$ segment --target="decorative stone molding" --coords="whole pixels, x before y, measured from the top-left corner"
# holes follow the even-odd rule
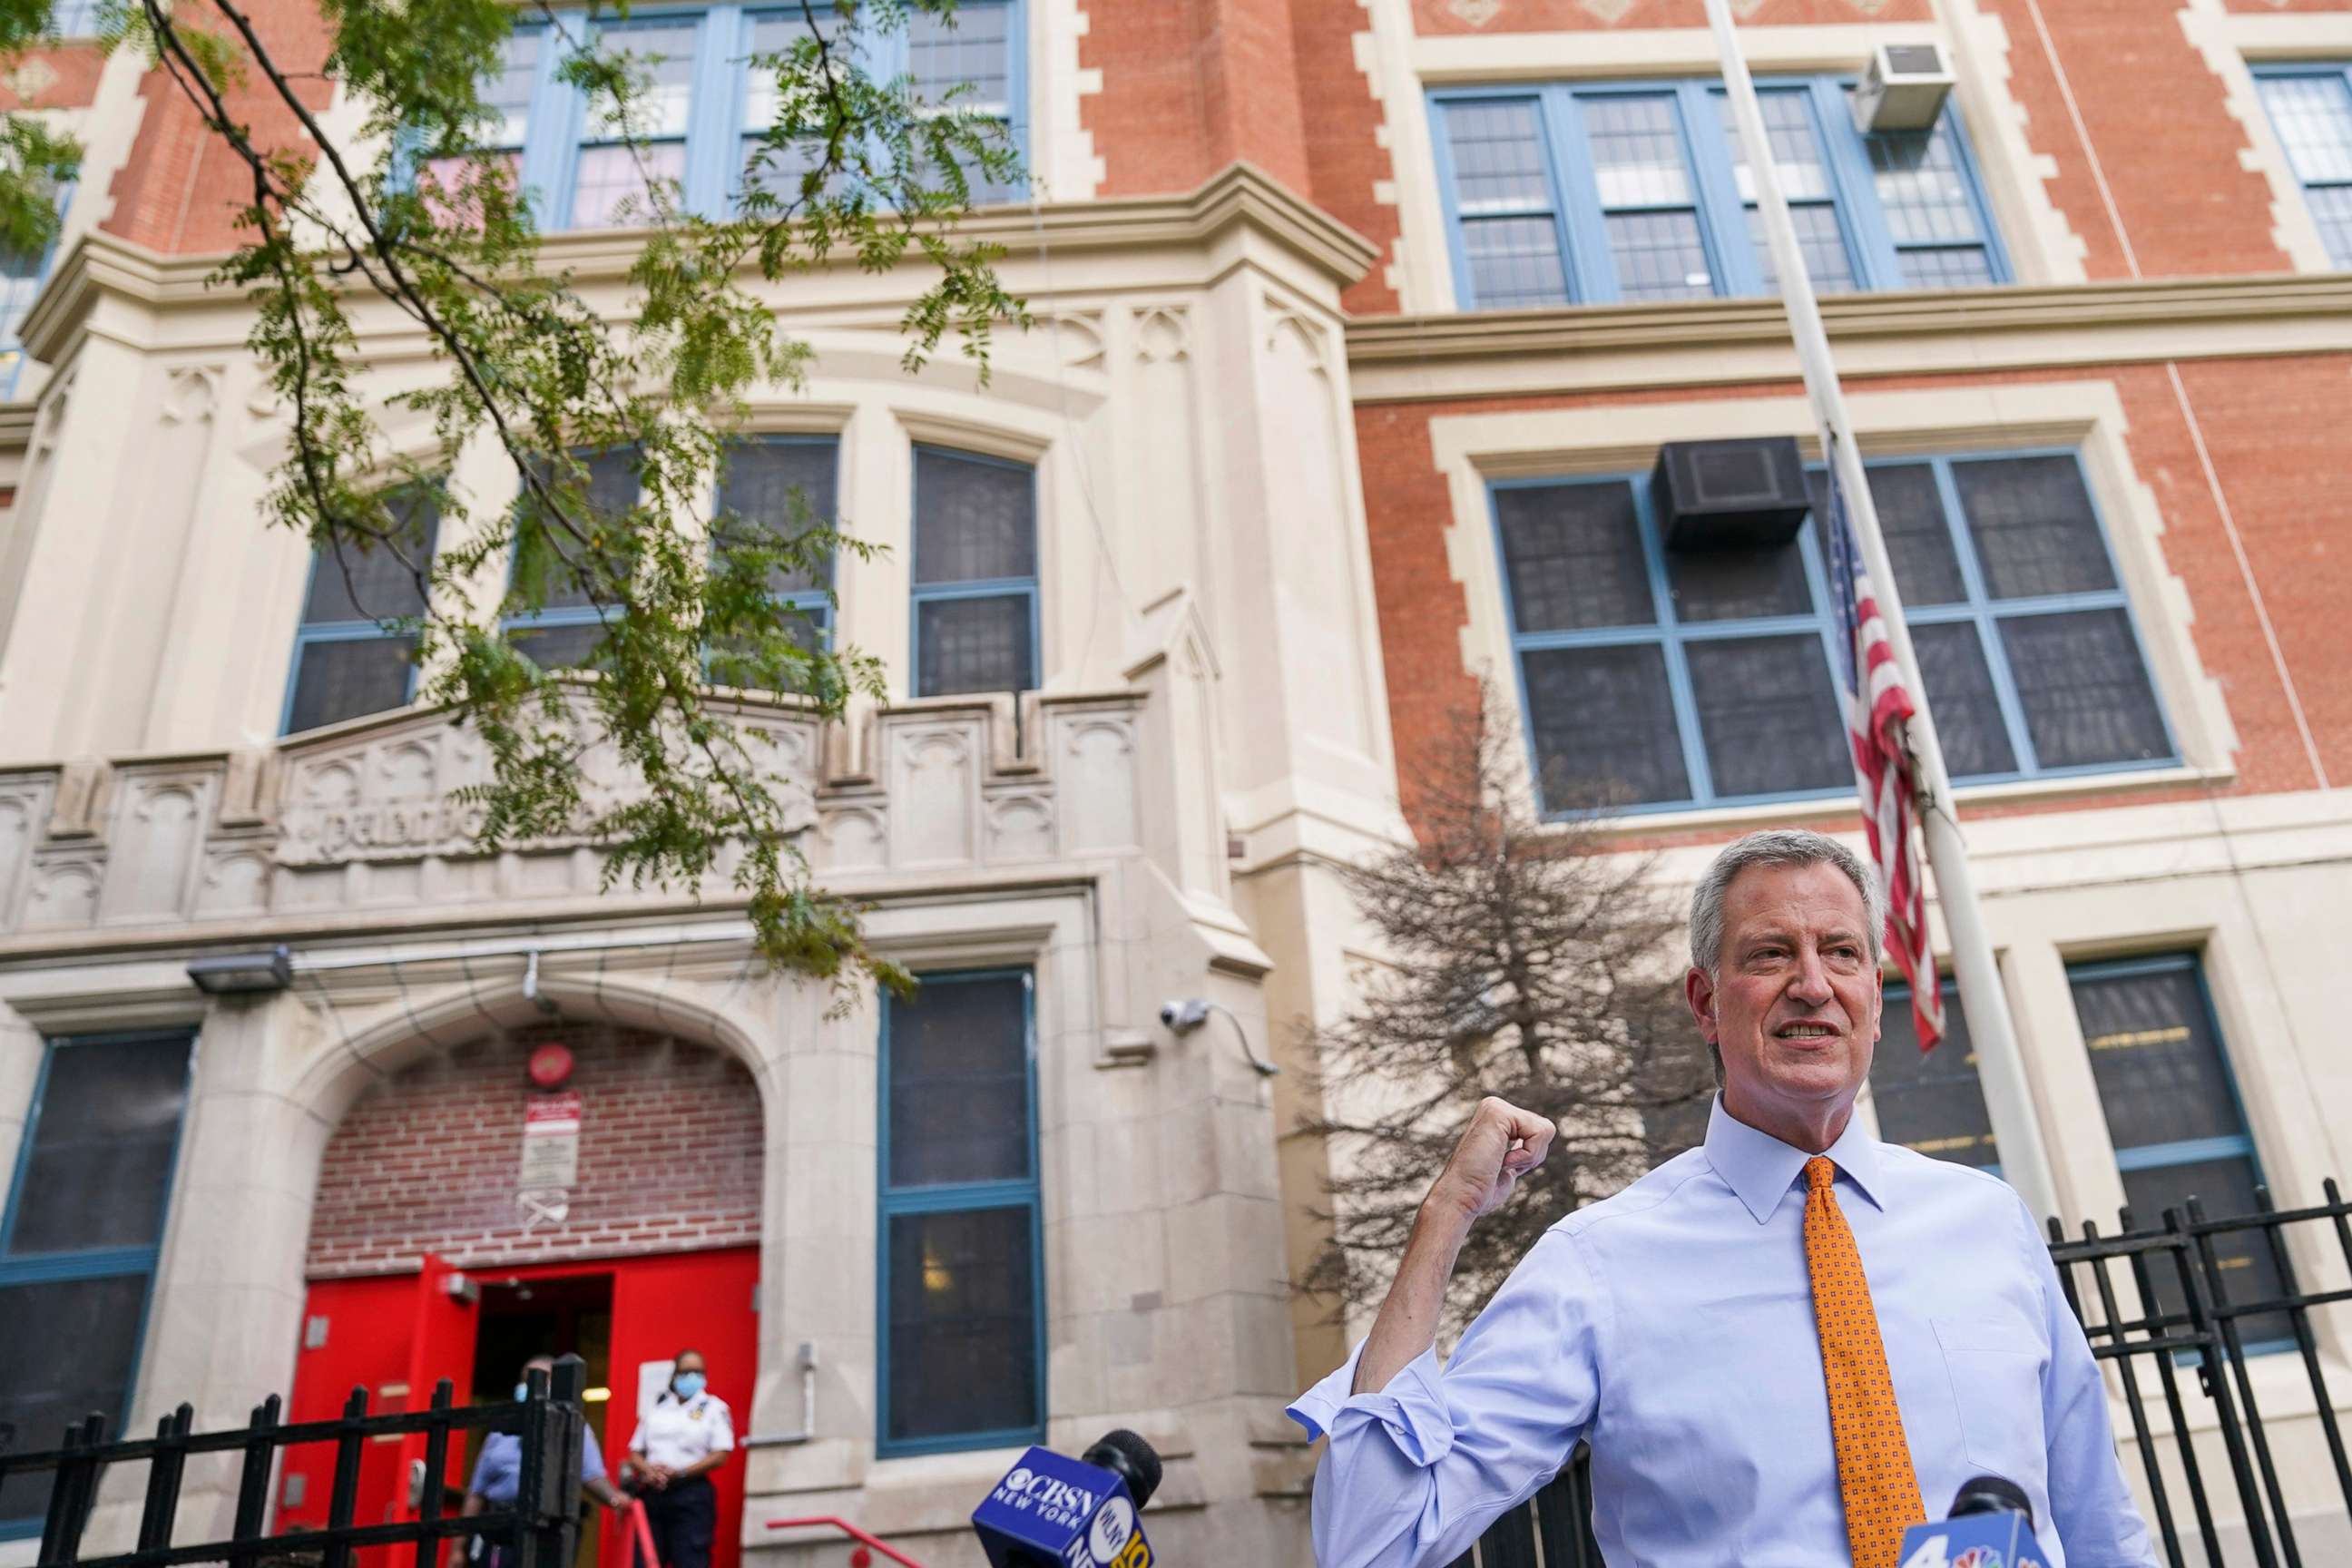
[[[110,937],[177,935],[211,925],[301,930],[346,911],[411,911],[404,920],[479,920],[571,898],[686,903],[689,891],[601,891],[602,859],[584,833],[560,834],[486,853],[478,842],[481,810],[457,795],[490,776],[479,738],[437,711],[410,710],[343,724],[266,749],[163,762],[76,763],[0,773],[0,950],[12,935],[46,947],[54,934],[104,928]],[[839,741],[814,719],[787,709],[742,708],[736,721],[764,736],[789,821],[819,876],[856,890],[917,875],[924,883],[1143,853],[1137,741],[1147,697],[1130,693],[1027,699],[1019,713],[1003,699],[930,700],[866,714]],[[592,749],[583,763],[590,813],[626,802],[636,785],[609,748]],[[836,774],[827,761],[859,758],[858,772]],[[705,895],[731,896],[722,876]]]

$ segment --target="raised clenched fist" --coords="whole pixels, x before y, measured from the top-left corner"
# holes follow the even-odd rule
[[[1519,1177],[1540,1164],[1558,1131],[1557,1124],[1493,1096],[1483,1099],[1433,1188],[1425,1204],[1458,1213],[1465,1223],[1491,1212],[1508,1198]]]

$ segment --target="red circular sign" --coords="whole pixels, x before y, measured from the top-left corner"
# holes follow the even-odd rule
[[[551,1043],[537,1047],[529,1058],[527,1071],[532,1082],[542,1089],[551,1089],[562,1086],[571,1076],[574,1064],[572,1054],[564,1045]]]

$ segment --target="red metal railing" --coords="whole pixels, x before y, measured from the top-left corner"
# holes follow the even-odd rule
[[[773,1530],[802,1528],[830,1528],[837,1531],[859,1543],[861,1548],[877,1552],[904,1568],[922,1568],[921,1564],[890,1547],[861,1529],[835,1516],[813,1516],[809,1517],[772,1520],[767,1522],[767,1528]],[[855,1553],[852,1559],[853,1568],[864,1568],[864,1564]]]

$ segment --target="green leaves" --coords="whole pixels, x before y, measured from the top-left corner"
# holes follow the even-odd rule
[[[884,691],[879,663],[812,635],[809,616],[772,591],[779,578],[826,583],[835,556],[872,548],[796,498],[789,517],[710,519],[710,505],[751,398],[801,384],[810,351],[777,327],[772,286],[842,258],[877,273],[914,264],[920,283],[903,320],[910,370],[951,337],[984,371],[994,324],[1028,319],[994,273],[995,252],[955,232],[973,190],[1016,180],[1019,162],[1002,123],[864,68],[913,15],[948,16],[951,0],[807,5],[788,38],[753,61],[778,122],[753,141],[740,197],[722,215],[689,211],[652,152],[663,60],[600,28],[628,7],[510,6],[507,0],[321,0],[331,74],[363,117],[361,136],[332,135],[303,100],[316,89],[276,58],[247,0],[117,0],[125,40],[151,53],[248,177],[242,247],[219,270],[255,307],[250,343],[284,407],[292,446],[269,496],[270,515],[334,557],[389,550],[420,578],[429,608],[401,626],[417,636],[425,700],[481,734],[494,773],[473,795],[484,808],[482,847],[586,830],[606,849],[605,884],[732,890],[771,963],[851,990],[908,978],[866,946],[858,909],[816,887],[798,839],[809,818],[803,784],[777,763],[776,710],[828,720]],[[520,21],[637,168],[642,241],[627,272],[627,306],[610,312],[541,262],[536,194],[517,187],[517,156],[476,148],[502,121],[483,100]],[[13,115],[0,147],[0,241],[38,243],[41,193],[69,172],[74,150]],[[554,604],[585,611],[595,630],[584,672],[541,667],[509,630]],[[431,373],[390,393],[354,319],[389,307],[429,356]],[[481,447],[498,452],[514,487],[474,494],[454,478]],[[46,0],[0,0],[0,46],[37,35]],[[303,127],[298,145],[264,145],[248,128],[257,99]],[[413,510],[418,485],[435,498],[443,548],[426,560]],[[587,788],[591,762],[631,787]]]

